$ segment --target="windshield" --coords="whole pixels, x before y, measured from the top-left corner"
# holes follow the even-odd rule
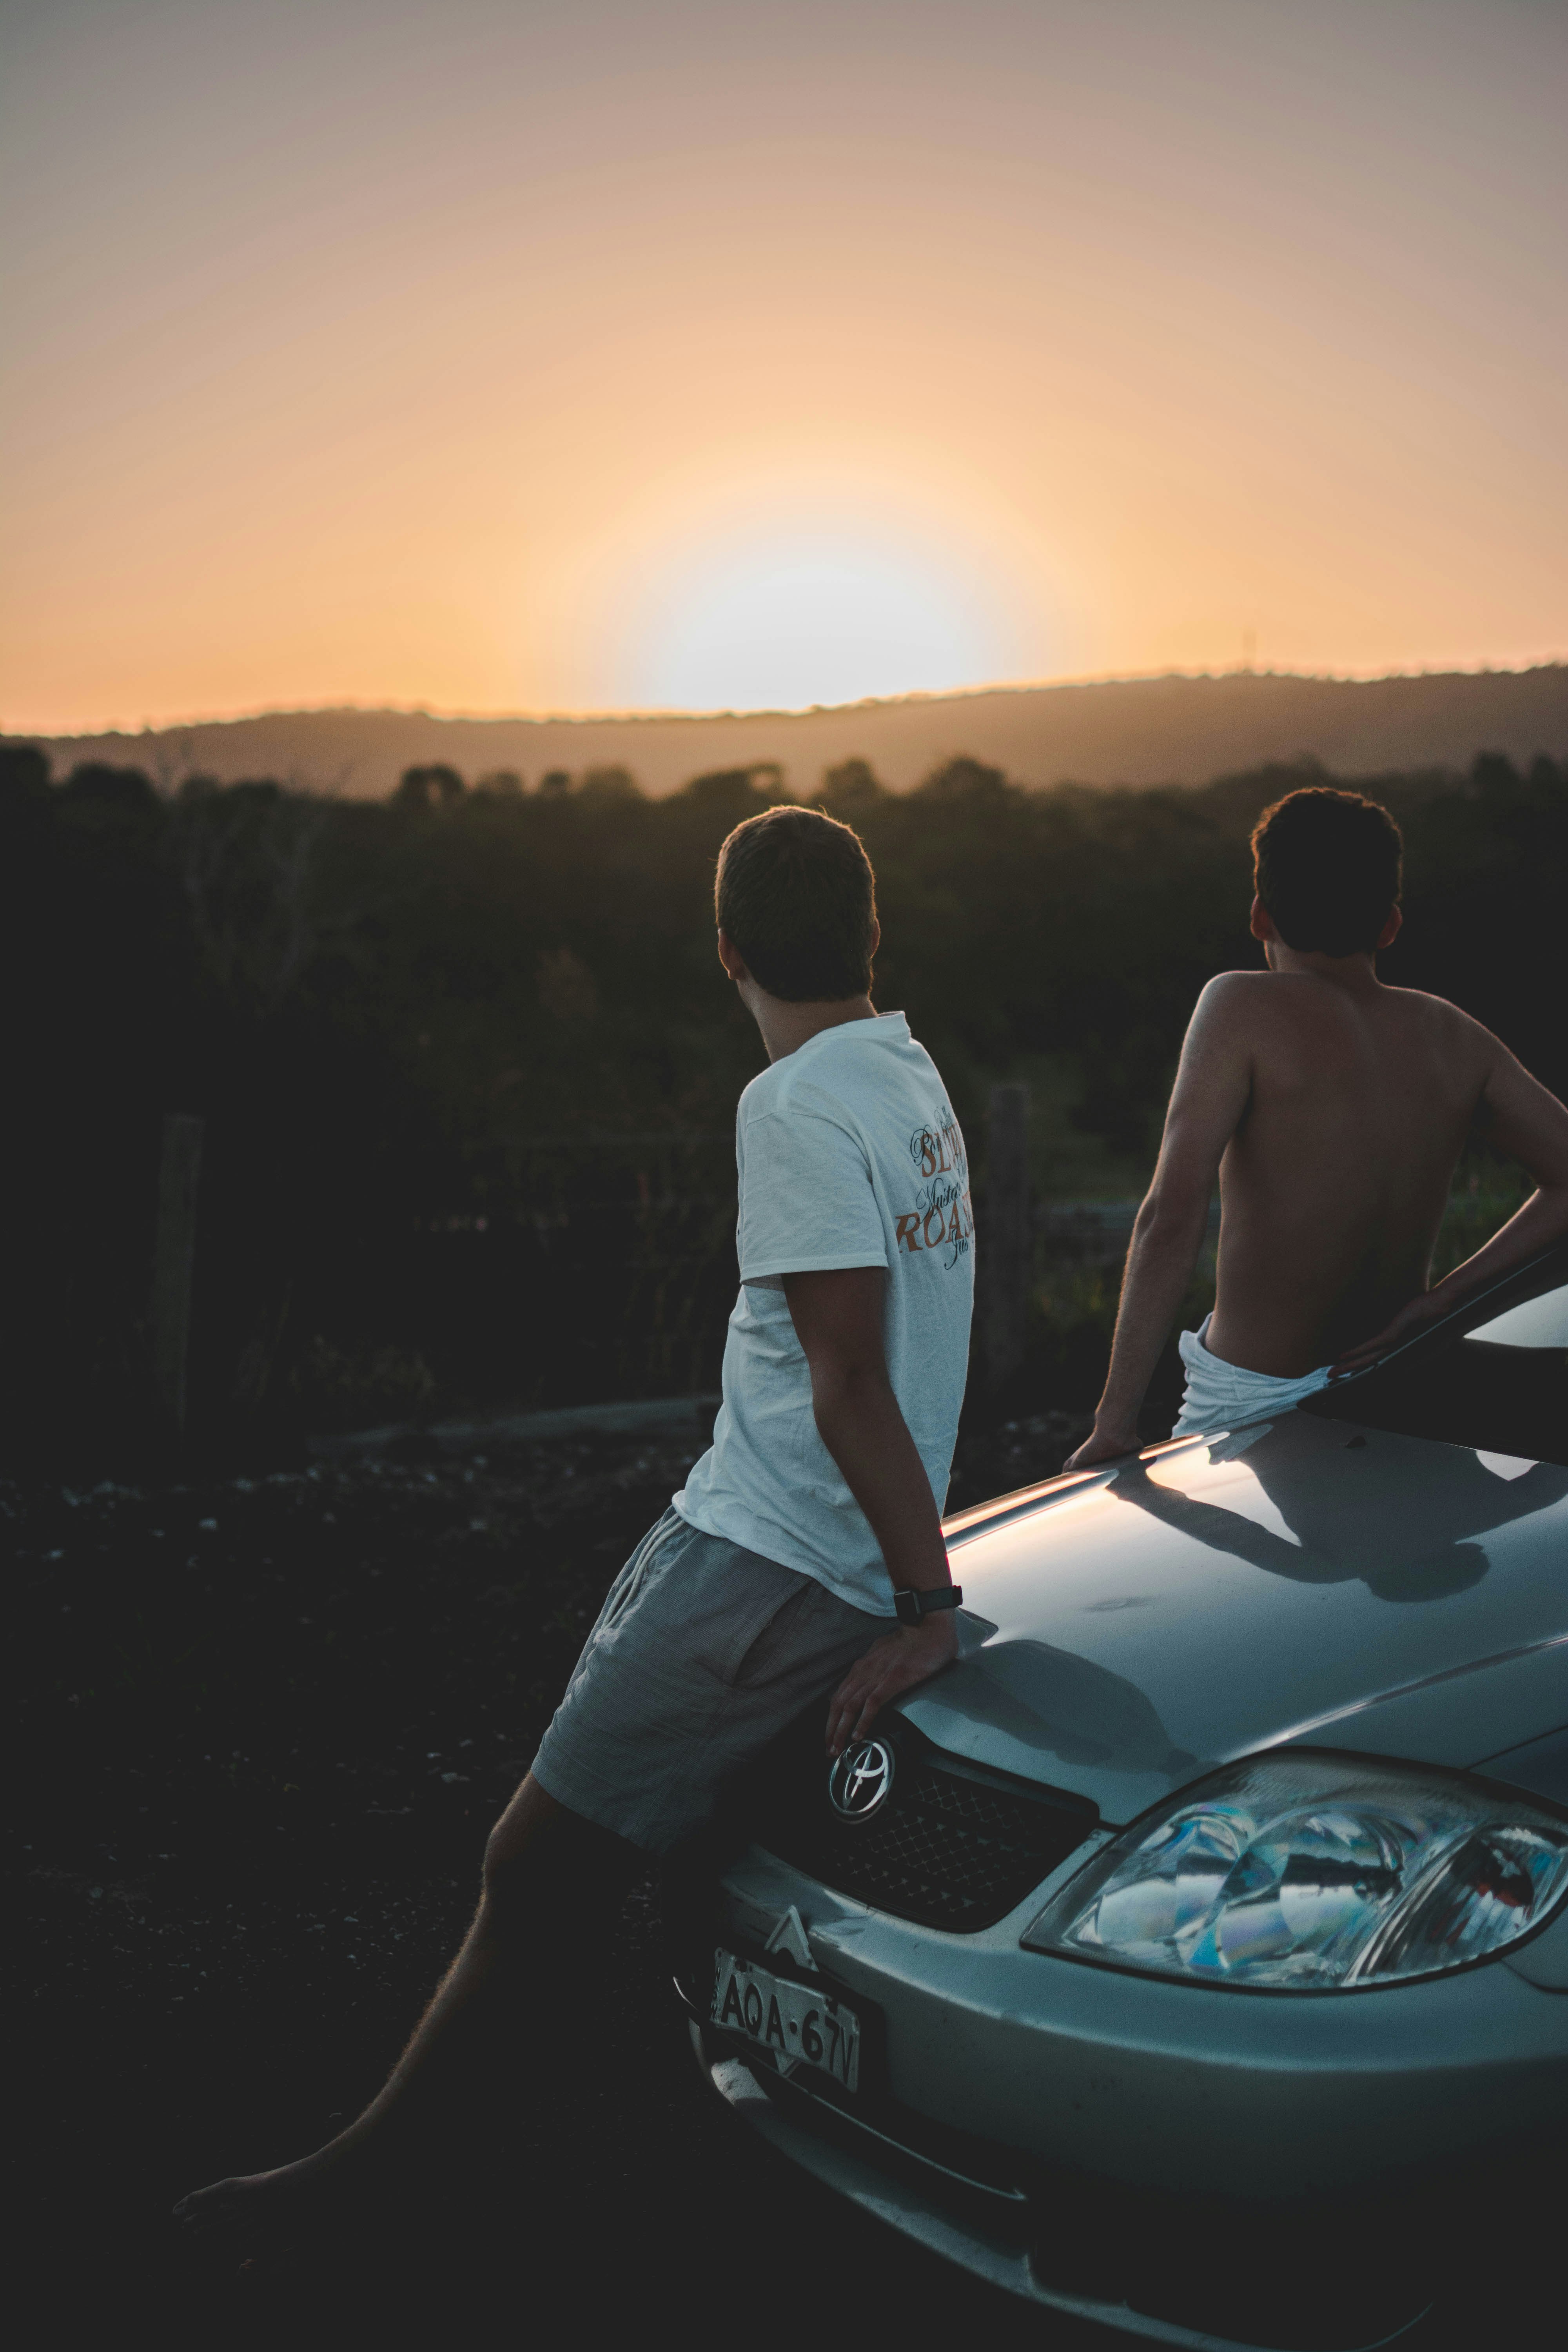
[[[1568,1465],[1568,1245],[1560,1244],[1504,1282],[1492,1286],[1443,1323],[1369,1370],[1339,1382],[1307,1400],[1301,1410],[1376,1429],[1426,1437],[1514,1457]]]

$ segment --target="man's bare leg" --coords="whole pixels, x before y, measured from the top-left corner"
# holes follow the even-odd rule
[[[551,1947],[552,1898],[571,1902],[574,1913],[610,1915],[642,1864],[637,1850],[559,1805],[529,1774],[490,1833],[486,1848],[480,1904],[462,1947],[383,2090],[355,2121],[312,2155],[271,2170],[219,2181],[183,2198],[174,2210],[182,2221],[236,2221],[285,2229],[340,2198],[370,2192],[412,2156],[415,2139],[423,2132],[459,2127],[490,2058],[515,2016],[519,1992]]]

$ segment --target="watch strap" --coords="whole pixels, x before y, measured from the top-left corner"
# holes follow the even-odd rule
[[[929,1615],[943,1610],[955,1609],[962,1605],[963,1591],[961,1586],[951,1585],[923,1591],[910,1588],[896,1591],[894,1596],[896,1612],[900,1622],[916,1627]]]

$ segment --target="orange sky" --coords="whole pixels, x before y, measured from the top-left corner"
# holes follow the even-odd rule
[[[0,722],[42,731],[341,701],[489,710],[795,703],[1016,678],[1235,666],[1341,670],[1523,662],[1568,654],[1568,334],[1563,301],[1568,10],[1525,0],[0,0],[5,50]]]

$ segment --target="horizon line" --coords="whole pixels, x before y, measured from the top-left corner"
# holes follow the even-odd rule
[[[1169,668],[1137,672],[1108,671],[1052,677],[996,680],[976,685],[858,698],[837,703],[698,709],[661,706],[583,710],[442,709],[425,703],[335,701],[302,704],[274,704],[224,713],[64,728],[19,728],[0,721],[0,739],[70,742],[116,736],[131,740],[199,728],[237,726],[263,719],[333,716],[423,718],[439,724],[507,724],[547,726],[696,724],[805,719],[970,700],[991,695],[1068,691],[1099,686],[1214,682],[1247,677],[1314,684],[1374,684],[1451,677],[1521,677],[1568,666],[1568,654],[1556,653],[1514,665],[1486,662],[1412,668],[1298,670],[1268,668],[1242,662],[1221,668]]]

